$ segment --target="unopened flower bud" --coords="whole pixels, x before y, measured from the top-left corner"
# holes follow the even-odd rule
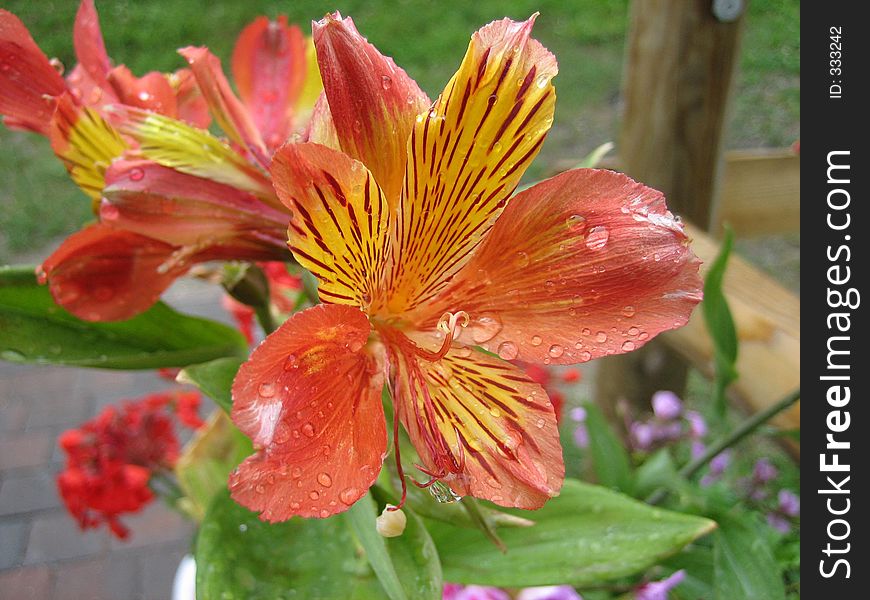
[[[376,518],[376,529],[381,536],[389,538],[399,536],[404,532],[407,522],[407,517],[401,509],[397,509],[392,505],[388,504],[385,508],[381,515]]]

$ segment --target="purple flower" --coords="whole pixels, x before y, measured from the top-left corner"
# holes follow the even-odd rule
[[[705,452],[706,448],[705,444],[698,440],[692,440],[691,445],[691,458],[694,460],[700,457]]]
[[[700,484],[705,487],[711,485],[720,479],[730,462],[731,455],[729,450],[726,450],[716,455],[710,462],[708,473],[701,479]]]
[[[575,591],[573,587],[566,585],[560,586],[551,586],[526,588],[520,591],[515,600],[583,600],[581,596]]]
[[[577,446],[581,448],[588,448],[589,444],[589,438],[588,431],[585,425],[583,423],[574,429],[573,435],[574,441]]]
[[[778,493],[779,511],[784,515],[795,518],[800,515],[800,500],[798,496],[791,491],[783,489]]]
[[[569,414],[571,419],[576,422],[585,422],[587,414],[585,409],[581,407],[572,408]]]
[[[665,421],[673,420],[679,417],[682,413],[683,409],[682,402],[676,394],[670,391],[663,390],[655,393],[652,398],[652,405],[655,416]]]
[[[768,513],[766,517],[767,522],[771,527],[784,534],[788,534],[791,530],[791,523],[781,515],[776,513]]]
[[[633,422],[630,427],[630,434],[634,447],[639,450],[647,450],[651,448],[655,440],[655,432],[653,426],[647,423],[639,422]]]
[[[664,580],[651,582],[642,585],[637,588],[634,593],[635,600],[667,600],[669,591],[681,583],[685,578],[685,573],[682,569],[674,573]]]
[[[753,474],[754,481],[760,484],[764,484],[776,478],[779,473],[777,468],[766,458],[762,458],[755,463]]]
[[[695,411],[686,411],[685,417],[689,424],[690,430],[690,436],[695,439],[703,438],[707,433],[707,426],[705,421],[701,414]]]
[[[505,592],[499,588],[473,585],[467,586],[448,583],[444,585],[442,596],[443,600],[510,600],[510,596]]]

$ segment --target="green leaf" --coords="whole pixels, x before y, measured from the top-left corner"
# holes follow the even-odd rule
[[[234,357],[216,359],[206,363],[188,366],[179,373],[177,381],[194,385],[216,402],[227,414],[231,414],[232,404],[232,396],[231,391],[233,380],[243,361]]]
[[[376,531],[377,504],[369,494],[351,507],[344,515],[351,529],[364,550],[369,563],[377,576],[387,595],[392,600],[440,600],[443,586],[441,567],[437,551],[421,519],[409,509],[403,509],[408,521],[403,535],[393,538],[384,538]]]
[[[716,526],[711,520],[655,508],[601,487],[567,479],[559,497],[549,500],[542,509],[533,512],[511,509],[506,512],[535,520],[535,525],[525,528],[501,528],[499,534],[509,550],[501,554],[481,532],[429,521],[428,527],[440,555],[445,581],[509,587],[567,584],[578,586],[597,585],[610,580],[639,573],[678,551],[691,541],[711,531]]]
[[[152,369],[166,367],[180,367],[228,356],[244,356],[247,352],[247,346],[241,334],[231,327],[204,319],[180,314],[162,303],[157,303],[149,310],[129,320],[109,323],[93,323],[80,320],[55,304],[46,286],[37,285],[33,267],[0,267],[0,358],[8,361],[119,369]]]
[[[713,341],[715,368],[715,404],[720,414],[725,412],[725,388],[738,377],[735,368],[738,352],[738,339],[732,315],[723,291],[723,282],[728,260],[732,251],[733,235],[731,228],[726,226],[720,252],[710,267],[705,281],[702,307],[705,323]]]
[[[633,480],[629,457],[622,443],[607,421],[603,414],[597,406],[591,403],[584,404],[586,412],[586,424],[589,435],[589,449],[592,456],[595,473],[599,483],[607,487],[626,493],[632,493]]]
[[[667,448],[663,448],[649,457],[635,472],[634,487],[635,497],[643,498],[661,488],[670,489],[679,484],[680,478],[672,457]]]
[[[216,496],[199,529],[195,555],[197,566],[196,592],[198,600],[269,600],[289,598],[312,600],[332,600],[338,598],[352,598],[358,600],[382,600],[386,595],[369,568],[365,557],[358,549],[343,519],[292,519],[284,523],[270,524],[259,520],[257,515],[238,505],[224,491]]]
[[[754,529],[750,525],[753,521],[749,519],[726,516],[719,519],[720,529],[715,535],[714,558],[714,597],[718,600],[730,600],[736,598],[763,598],[767,600],[785,600],[785,590],[781,572],[769,545],[760,529],[761,525]]]

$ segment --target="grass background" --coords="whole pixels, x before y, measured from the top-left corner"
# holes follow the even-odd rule
[[[125,63],[139,76],[150,70],[171,71],[184,65],[175,48],[187,45],[208,45],[227,65],[237,33],[255,16],[284,14],[310,32],[308,23],[335,9],[353,17],[360,31],[385,54],[391,56],[434,98],[458,66],[472,32],[489,21],[507,16],[520,20],[539,10],[534,36],[556,54],[561,70],[555,82],[559,97],[553,129],[530,175],[538,178],[555,161],[569,157],[581,158],[596,146],[616,138],[619,114],[619,95],[629,0],[479,0],[453,3],[412,0],[278,0],[97,0],[106,46],[115,63]],[[799,0],[751,0],[727,141],[728,147],[786,146],[799,138],[799,45]],[[15,261],[26,251],[37,256],[57,237],[73,231],[90,218],[88,199],[74,186],[42,137],[0,129],[0,263]],[[19,16],[47,55],[57,57],[70,68],[74,63],[71,32],[78,0],[4,0],[3,7]]]

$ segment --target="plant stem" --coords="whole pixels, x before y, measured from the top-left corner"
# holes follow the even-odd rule
[[[706,448],[703,454],[686,464],[678,473],[683,478],[687,479],[692,477],[721,452],[735,445],[779,413],[788,408],[800,399],[800,389],[797,389],[773,405],[745,420],[736,428]],[[667,497],[669,490],[661,487],[646,499],[647,504],[657,504]]]
[[[267,336],[274,331],[276,327],[268,302],[266,304],[255,307],[255,313],[259,323]]]

